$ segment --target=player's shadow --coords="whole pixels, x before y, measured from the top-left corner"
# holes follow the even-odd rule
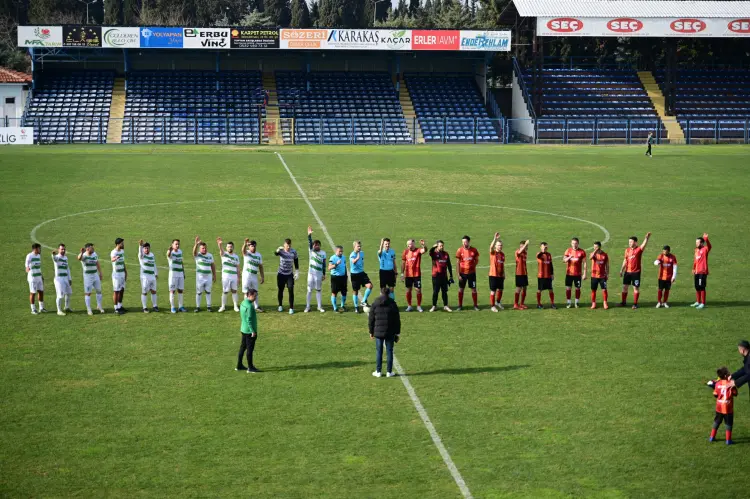
[[[343,369],[362,366],[368,364],[368,362],[362,361],[330,361],[332,362],[327,362],[315,364],[291,365],[285,366],[264,368],[264,371],[273,372],[287,371],[310,370],[339,369]]]
[[[438,375],[453,375],[476,374],[490,373],[507,372],[523,369],[531,367],[530,365],[511,365],[509,366],[492,366],[482,367],[460,368],[449,368],[410,373],[405,373],[410,377],[415,376]]]

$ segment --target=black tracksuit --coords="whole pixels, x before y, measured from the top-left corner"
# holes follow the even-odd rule
[[[743,367],[731,375],[732,379],[735,383],[735,385],[738,389],[742,386],[750,382],[750,354],[749,354],[743,358]]]

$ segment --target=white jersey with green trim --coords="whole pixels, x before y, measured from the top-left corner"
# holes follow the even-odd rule
[[[234,253],[223,252],[221,256],[222,266],[222,273],[229,275],[237,275],[237,270],[240,264],[240,256]]]
[[[27,254],[25,261],[25,267],[31,270],[27,273],[27,279],[30,280],[38,277],[42,277],[41,262],[41,255],[33,252]]]
[[[212,272],[211,267],[214,263],[214,259],[212,253],[197,253],[195,257],[196,267],[196,279],[200,281],[212,280]]]
[[[257,275],[259,272],[259,266],[263,263],[262,259],[262,255],[258,252],[253,253],[249,252],[245,252],[244,257],[244,262],[243,273],[248,274]]]
[[[118,277],[125,277],[125,263],[124,250],[113,249],[110,254],[112,261],[112,268],[113,266],[112,275],[113,278]]]
[[[92,252],[90,255],[84,251],[81,261],[84,276],[84,280],[98,278],[98,273],[97,266],[99,258],[96,252]]]
[[[55,273],[55,278],[71,280],[71,275],[68,263],[68,257],[60,255],[52,255]]]
[[[138,255],[140,267],[140,277],[154,277],[158,275],[158,270],[156,266],[154,254],[150,250],[148,254],[143,252],[143,247],[139,247],[139,255]]]
[[[182,250],[173,250],[169,256],[169,279],[172,280],[173,276],[177,275],[180,276],[180,275],[184,277],[184,269],[183,254]]]
[[[309,274],[318,277],[322,277],[324,274],[324,269],[326,264],[326,260],[327,256],[325,251],[316,251],[309,249]]]

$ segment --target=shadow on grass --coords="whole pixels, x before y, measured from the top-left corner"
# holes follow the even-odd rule
[[[531,365],[512,365],[508,366],[492,366],[484,367],[462,368],[450,368],[419,372],[409,373],[407,371],[406,375],[410,377],[416,376],[435,375],[451,375],[474,374],[488,373],[507,372],[528,368]]]
[[[316,364],[292,365],[286,366],[265,368],[264,371],[271,372],[307,370],[339,369],[351,368],[369,364],[368,362],[362,361],[335,361],[331,362],[327,362]]]

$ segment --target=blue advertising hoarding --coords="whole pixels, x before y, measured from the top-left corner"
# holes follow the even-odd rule
[[[183,28],[155,27],[144,27],[140,29],[140,44],[141,48],[164,48],[179,49],[183,48]]]

